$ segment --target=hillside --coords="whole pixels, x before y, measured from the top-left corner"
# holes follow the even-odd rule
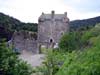
[[[79,20],[77,20],[71,21],[70,24],[71,29],[77,30],[78,29],[83,27],[87,27],[86,28],[95,26],[97,23],[100,23],[100,16],[92,18],[87,19]]]
[[[7,29],[15,31],[13,30],[26,30],[30,31],[37,32],[37,23],[25,23],[18,20],[14,18],[9,16],[2,13],[0,13],[0,27],[3,27]]]
[[[30,31],[37,32],[37,23],[25,23],[18,20],[14,18],[9,16],[2,13],[0,13],[0,38],[7,38],[8,41],[11,37],[12,35],[12,34],[15,30],[20,31],[21,30],[25,30]]]

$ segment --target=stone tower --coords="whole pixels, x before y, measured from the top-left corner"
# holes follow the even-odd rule
[[[69,18],[67,16],[67,12],[66,12],[63,14],[55,14],[55,11],[52,11],[51,14],[48,14],[42,13],[38,20],[38,40],[39,46],[44,45],[47,47],[51,47],[53,44],[53,46],[58,43],[61,37],[64,33],[69,31]]]

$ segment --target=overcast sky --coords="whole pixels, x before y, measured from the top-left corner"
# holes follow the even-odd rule
[[[52,10],[55,10],[55,13],[60,14],[62,14],[67,11],[68,13],[68,18],[69,16],[70,20],[81,19],[91,18],[93,17],[100,16],[100,0],[0,0],[0,12],[2,12],[6,14],[14,17],[24,22],[38,22],[38,18],[41,14],[42,12],[47,13],[51,13]]]

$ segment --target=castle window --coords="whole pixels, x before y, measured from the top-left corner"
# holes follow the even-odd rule
[[[40,22],[44,22],[44,18],[40,18],[39,21]]]
[[[61,34],[62,35],[65,33],[62,31]]]

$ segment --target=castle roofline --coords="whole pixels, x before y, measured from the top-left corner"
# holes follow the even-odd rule
[[[53,18],[58,19],[67,18],[65,14],[54,14]],[[51,19],[52,18],[52,14],[44,14],[39,17],[40,18],[47,19]]]

